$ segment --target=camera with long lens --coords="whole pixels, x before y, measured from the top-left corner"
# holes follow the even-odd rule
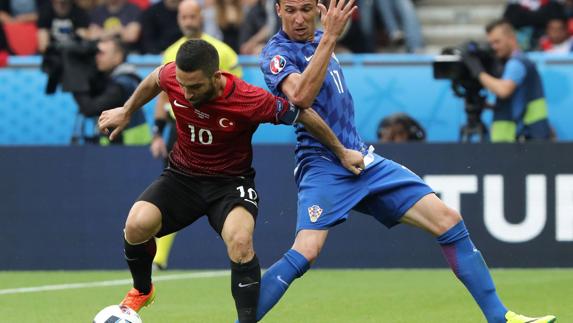
[[[46,88],[46,94],[53,94],[56,90],[57,86],[61,84],[62,92],[86,92],[90,90],[90,80],[97,72],[95,61],[95,56],[97,52],[97,42],[77,39],[73,41],[52,43],[47,49],[43,56],[42,67],[42,71],[48,75],[48,82]]]
[[[460,141],[465,142],[473,141],[476,135],[481,142],[487,141],[487,129],[481,120],[481,114],[485,106],[485,90],[478,79],[474,77],[464,62],[464,57],[470,55],[478,58],[487,73],[494,76],[499,76],[502,67],[490,47],[486,44],[480,43],[473,41],[469,41],[459,46],[444,48],[440,55],[436,56],[433,62],[433,75],[435,79],[446,79],[451,80],[452,89],[456,96],[464,98],[467,120],[467,124],[463,126],[460,131]]]

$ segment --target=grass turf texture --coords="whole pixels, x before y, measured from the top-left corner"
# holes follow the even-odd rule
[[[406,322],[442,323],[479,322],[485,321],[470,296],[449,270],[312,270],[302,278],[296,281],[279,304],[266,316],[264,322],[314,322],[361,322],[389,322],[393,323]],[[234,322],[235,314],[234,303],[230,293],[230,276],[161,281],[156,283],[157,293],[156,302],[150,307],[143,309],[140,314],[145,323],[162,322]],[[119,302],[131,286],[116,286],[99,287],[0,295],[0,322],[90,322],[98,311],[108,305]],[[573,269],[544,270],[492,270],[500,296],[511,310],[528,315],[554,314],[558,316],[558,322],[573,322]],[[122,279],[130,278],[127,271],[92,272],[86,271],[58,271],[52,272],[0,272],[0,290],[25,287]],[[180,271],[169,271],[155,276],[188,273]]]

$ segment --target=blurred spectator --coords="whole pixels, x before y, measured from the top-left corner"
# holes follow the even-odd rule
[[[38,10],[40,6],[39,0],[0,0],[0,51],[13,51],[8,44],[8,38],[5,33],[4,26],[5,24],[20,23],[29,23],[36,24],[38,17]]]
[[[424,47],[420,24],[412,0],[366,0],[359,3],[361,28],[366,40],[366,51],[371,52],[376,52],[376,30],[374,20],[374,15],[377,11],[383,20],[389,40],[395,44],[405,40],[406,50],[411,53],[422,51]]]
[[[564,0],[563,4],[564,6],[564,14],[568,21],[568,30],[571,35],[573,35],[573,0]]]
[[[142,26],[141,41],[141,52],[148,54],[160,54],[170,45],[182,36],[180,29],[177,23],[177,10],[180,0],[164,0],[153,5],[143,12],[140,22]]]
[[[9,52],[9,48],[6,37],[1,24],[0,25],[0,53],[7,53]]]
[[[135,90],[141,80],[137,74],[135,66],[125,63],[126,53],[125,47],[117,37],[101,40],[97,44],[98,51],[95,59],[98,72],[90,81],[90,89],[86,92],[75,92],[74,97],[79,107],[79,112],[85,117],[96,118],[106,109],[122,106]],[[131,122],[118,139],[114,140],[113,144],[138,145],[148,145],[151,139],[151,133],[142,110],[137,110],[132,118]],[[109,144],[107,136],[101,136],[97,133],[93,136],[83,138],[87,143]],[[86,129],[89,133],[91,129]]]
[[[569,53],[573,51],[573,39],[568,31],[567,20],[564,16],[561,18],[555,18],[550,20],[547,25],[546,30],[546,34],[541,38],[540,43],[540,49],[545,52],[554,53]]]
[[[360,15],[359,11],[355,11],[346,26],[345,29],[340,36],[335,48],[335,53],[342,53],[346,52],[357,53],[368,53],[372,52],[372,48],[376,48],[377,40],[366,39],[362,31],[360,20]]]
[[[93,10],[98,6],[100,1],[98,0],[74,0],[75,4],[80,8],[89,13]]]
[[[72,0],[51,0],[50,5],[46,5],[40,8],[38,23],[38,50],[43,54],[50,44],[55,43],[69,43],[78,38],[88,38],[89,15],[84,11],[75,6]]]
[[[526,51],[536,48],[540,37],[543,35],[546,26],[549,20],[553,18],[562,16],[564,11],[563,5],[559,2],[555,0],[509,0],[503,16],[515,29],[518,42],[521,48]]]
[[[205,1],[198,1],[202,8],[203,26],[203,31],[209,35],[215,37],[216,39],[223,40],[223,35],[219,27],[217,20],[217,10],[215,4],[215,0],[204,0]]]
[[[278,31],[278,20],[275,11],[274,2],[265,0],[255,0],[249,7],[243,23],[240,28],[239,36],[240,50],[240,54],[251,55],[258,55],[266,43],[270,36]]]
[[[36,22],[38,18],[38,11],[40,7],[40,0],[0,0],[0,23],[17,22]]]
[[[415,119],[404,113],[395,113],[384,118],[379,124],[377,132],[377,136],[380,143],[399,143],[415,141],[425,141],[426,137],[425,131],[419,123]]]
[[[141,11],[139,7],[125,0],[104,0],[104,3],[96,7],[91,13],[91,22],[89,28],[89,34],[92,39],[98,39],[107,38],[115,36],[119,36],[122,42],[128,45],[129,49],[133,49],[139,38],[141,27],[139,22],[139,18]]]
[[[235,52],[239,52],[240,48],[239,39],[239,29],[243,21],[243,9],[240,0],[215,0],[216,16],[218,25],[223,35],[223,42],[229,45]]]

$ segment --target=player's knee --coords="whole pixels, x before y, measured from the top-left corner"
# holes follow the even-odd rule
[[[311,263],[312,263],[319,257],[321,249],[318,245],[310,244],[307,244],[303,245],[299,245],[294,247],[294,249],[304,256],[310,264]]]
[[[137,244],[142,243],[148,240],[151,236],[146,229],[134,221],[126,221],[124,230],[125,234],[125,239],[131,244]]]
[[[125,224],[125,236],[127,241],[134,244],[145,242],[157,234],[161,227],[161,213],[157,207],[151,203],[139,201],[135,203],[130,212]]]
[[[126,220],[124,232],[126,240],[130,243],[135,244],[142,243],[148,240],[153,237],[156,233],[155,227],[144,221],[142,221],[137,217],[130,217]]]
[[[235,262],[245,262],[249,260],[254,254],[253,246],[252,241],[252,236],[247,232],[237,232],[230,235],[227,242],[228,252],[231,259]]]
[[[439,228],[438,229],[438,234],[443,234],[462,220],[461,214],[455,210],[449,207],[445,207],[443,211],[443,215],[440,219],[440,220],[438,224]]]

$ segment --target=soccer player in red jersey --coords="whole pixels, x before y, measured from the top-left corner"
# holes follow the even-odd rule
[[[151,280],[152,262],[155,252],[155,238],[181,230],[206,214],[211,226],[224,240],[231,263],[231,288],[240,322],[256,322],[256,308],[259,296],[260,266],[253,248],[252,238],[257,214],[259,197],[255,189],[251,138],[260,123],[289,124],[300,123],[315,137],[332,150],[349,171],[359,175],[364,166],[362,153],[344,147],[330,129],[312,108],[299,108],[283,99],[219,70],[218,54],[213,46],[202,40],[188,40],[177,52],[176,61],[159,67],[145,78],[124,106],[103,112],[99,119],[99,128],[113,140],[129,123],[131,115],[163,90],[168,96],[176,117],[178,140],[169,157],[169,164],[159,178],[144,191],[132,207],[126,220],[124,242],[125,256],[135,284],[121,303],[138,311],[154,300],[154,287]]]

